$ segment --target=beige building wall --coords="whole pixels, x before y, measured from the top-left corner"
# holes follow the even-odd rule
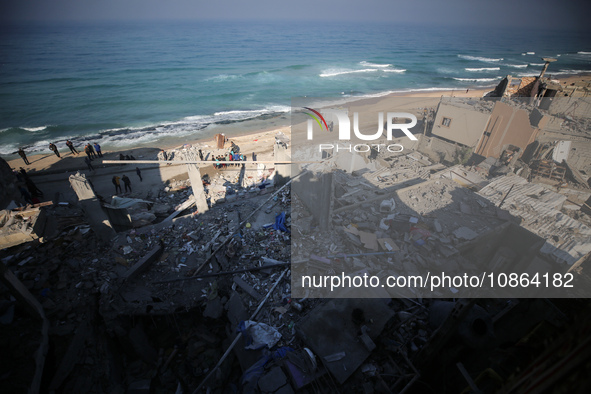
[[[476,148],[475,153],[484,157],[492,157],[499,158],[504,148],[508,145],[513,145],[520,148],[522,155],[527,146],[535,140],[539,130],[531,126],[528,112],[522,109],[519,109],[502,102],[496,102],[488,124],[481,139]]]
[[[443,103],[440,103],[436,115],[432,130],[433,135],[470,147],[474,147],[478,142],[489,120],[490,114],[477,111],[464,107],[460,107]]]

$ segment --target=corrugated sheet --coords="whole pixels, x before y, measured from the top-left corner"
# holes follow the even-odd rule
[[[513,188],[503,204],[502,209],[506,209],[513,215],[523,219],[522,225],[529,230],[547,240],[541,252],[554,256],[557,261],[572,264],[591,251],[591,228],[564,214],[558,210],[566,200],[565,196],[548,190],[542,186],[530,183],[514,174],[498,178],[482,189],[477,193],[498,206],[511,187]]]

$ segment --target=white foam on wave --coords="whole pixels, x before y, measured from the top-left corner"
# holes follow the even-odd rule
[[[390,67],[393,65],[391,64],[378,64],[365,61],[360,61],[359,64],[366,67],[374,67],[383,68]]]
[[[265,114],[286,113],[291,112],[291,107],[278,105],[270,105],[261,109],[253,110],[220,111],[210,115],[201,115],[189,116],[177,121],[154,124],[146,124],[139,126],[107,129],[95,132],[95,134],[69,138],[75,142],[99,141],[103,147],[109,147],[109,149],[124,149],[152,143],[167,137],[178,138],[189,137],[195,140],[195,134],[208,126],[230,121],[238,122],[256,118]],[[27,152],[47,153],[49,142],[44,140],[26,146]],[[0,147],[0,154],[13,154],[19,146],[3,143]],[[65,144],[66,138],[51,140],[57,145],[59,150],[66,149]]]
[[[526,52],[527,55],[535,55],[535,52]]]
[[[577,53],[577,54],[584,55],[591,55],[591,52],[584,51],[580,51],[578,52]]]
[[[342,75],[360,73],[376,72],[379,70],[375,68],[370,69],[350,70],[336,69],[332,69],[326,70],[318,76],[323,77],[332,77]]]
[[[530,66],[534,66],[536,67],[540,66],[544,66],[544,63],[529,63]]]
[[[539,73],[519,73],[518,76],[521,77],[534,77],[539,76]]]
[[[24,130],[32,132],[36,132],[45,130],[45,129],[50,126],[42,126],[38,127],[18,127]]]
[[[508,67],[519,68],[524,68],[528,67],[528,64],[506,64],[504,65]]]
[[[456,78],[454,77],[453,79],[458,81],[465,82],[491,82],[499,79],[502,77],[488,78]]]
[[[552,74],[565,74],[569,75],[572,74],[591,73],[591,70],[580,70],[566,69],[562,69],[557,72],[553,72]]]
[[[210,82],[219,82],[230,81],[238,79],[243,77],[241,75],[229,74],[220,74],[215,76],[207,78],[203,81]]]
[[[491,71],[496,71],[500,70],[500,67],[488,67],[483,68],[465,68],[466,71],[472,72]]]
[[[498,62],[504,60],[504,58],[492,58],[473,56],[467,55],[463,55],[459,54],[458,57],[468,60],[472,60],[486,62]]]
[[[387,72],[394,73],[403,73],[407,71],[406,69],[385,69],[381,71]]]
[[[3,155],[8,155],[15,154],[19,147],[17,144],[6,144],[4,143],[0,145],[0,154]]]
[[[281,106],[270,106],[257,110],[237,110],[216,112],[212,115],[195,115],[186,117],[179,121],[166,124],[167,125],[176,125],[189,124],[195,127],[204,127],[210,124],[212,124],[229,121],[234,122],[242,121],[252,119],[264,115],[276,113],[287,113],[291,111],[291,107]]]

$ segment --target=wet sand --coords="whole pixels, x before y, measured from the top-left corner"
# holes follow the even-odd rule
[[[275,134],[280,131],[289,136],[291,132],[289,115],[271,119],[247,121],[229,125],[219,126],[209,131],[207,136],[181,142],[176,139],[165,141],[158,147],[142,147],[113,151],[104,151],[103,155],[105,160],[119,160],[119,154],[132,155],[137,159],[148,160],[156,160],[158,152],[162,149],[182,148],[184,144],[201,147],[205,152],[212,151],[215,147],[212,135],[218,132],[224,133],[232,140],[241,147],[241,152],[249,156],[254,151],[261,160],[271,159]],[[403,109],[437,106],[440,97],[481,97],[494,88],[478,89],[398,93],[394,93],[381,97],[361,99],[348,104],[360,109],[366,109],[370,108],[375,112],[391,110],[392,103],[404,103]],[[26,165],[20,157],[16,155],[4,157],[12,168],[18,170],[21,166],[32,175],[51,174],[62,174],[65,180],[70,173],[77,171],[89,172],[84,161],[85,153],[74,155],[65,147],[59,147],[61,159],[48,150],[46,154],[38,154],[28,156],[30,164]],[[578,75],[559,79],[561,85],[569,85],[578,81],[591,81],[591,75]],[[114,165],[101,164],[101,159],[97,159],[92,162],[98,173],[105,172],[112,173],[108,168]],[[143,168],[150,165],[144,164],[138,167]]]

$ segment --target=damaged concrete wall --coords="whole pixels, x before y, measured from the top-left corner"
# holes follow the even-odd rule
[[[525,151],[528,145],[534,141],[537,135],[539,130],[531,126],[528,112],[522,109],[517,108],[502,102],[497,102],[492,112],[490,120],[480,141],[476,148],[475,153],[484,157],[492,157],[499,158],[503,151],[509,144],[521,148],[521,152]]]
[[[199,213],[204,213],[209,209],[206,198],[201,175],[199,167],[197,164],[187,164],[187,168],[196,204],[197,209]],[[195,153],[192,153],[192,160],[198,161],[199,159]]]
[[[286,182],[291,178],[291,174],[292,166],[289,164],[275,164],[275,169],[276,173],[275,178],[277,185],[282,185]],[[290,146],[283,143],[276,141],[274,145],[274,157],[276,161],[291,161],[291,151]]]
[[[453,105],[441,102],[439,105],[432,130],[432,134],[469,147],[474,147],[480,138],[485,128],[490,117],[490,114],[470,109],[470,107]]]
[[[107,215],[103,209],[100,202],[96,196],[90,183],[87,179],[85,175],[78,172],[78,173],[69,177],[70,184],[78,196],[79,201],[78,203],[84,211],[86,219],[99,239],[104,242],[110,241],[116,234],[111,224]]]
[[[450,163],[454,162],[455,156],[458,149],[457,145],[443,140],[436,137],[427,137],[421,134],[420,138],[420,142],[417,150],[421,153],[428,156],[431,160],[436,162],[445,161]]]
[[[312,214],[317,221],[321,230],[327,230],[330,225],[330,221],[332,214],[333,177],[333,173],[315,174],[307,172],[292,182],[292,191],[296,193],[307,208]]]

